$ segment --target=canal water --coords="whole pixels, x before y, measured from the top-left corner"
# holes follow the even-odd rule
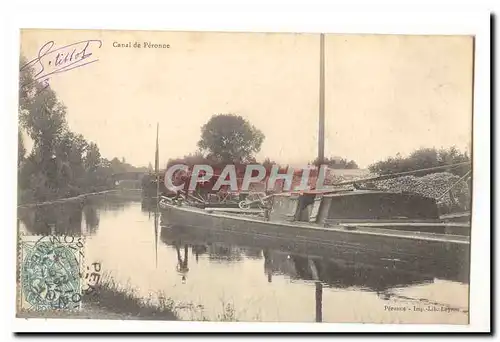
[[[105,279],[110,279],[127,289],[133,289],[136,297],[144,299],[162,295],[174,302],[177,315],[186,320],[220,320],[294,322],[314,322],[319,319],[324,322],[409,323],[453,323],[466,324],[468,320],[468,275],[458,268],[439,274],[410,272],[400,267],[380,267],[375,263],[353,263],[338,257],[329,257],[328,252],[297,247],[284,249],[277,244],[262,243],[250,236],[229,235],[223,232],[208,232],[187,227],[173,227],[168,225],[168,218],[162,218],[162,225],[154,224],[160,221],[155,214],[155,206],[141,201],[140,193],[98,196],[81,201],[19,210],[19,230],[26,234],[65,234],[85,237],[85,263],[100,262]]]

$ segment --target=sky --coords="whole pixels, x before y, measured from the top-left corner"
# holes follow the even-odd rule
[[[81,41],[93,39],[102,41],[102,46],[91,45],[90,50],[97,62],[50,76],[50,85],[67,108],[67,119],[70,129],[98,145],[104,158],[119,157],[136,166],[154,165],[156,124],[160,127],[160,165],[164,165],[169,159],[195,152],[202,126],[215,114],[230,113],[241,115],[264,133],[265,139],[256,159],[261,160],[267,157],[280,163],[296,165],[307,163],[317,156],[317,141],[319,106],[319,34],[178,32],[142,31],[62,30],[30,29],[21,32],[21,53],[29,60],[36,58],[41,47],[50,40],[54,42],[53,49]],[[472,115],[472,86],[473,40],[466,36],[356,35],[326,34],[325,42],[325,157],[338,156],[354,160],[363,168],[374,162],[400,153],[405,156],[420,147],[448,147],[453,146],[470,151]],[[170,49],[144,48],[144,42],[169,45]],[[112,47],[137,41],[142,48]],[[44,58],[46,68],[50,58]]]

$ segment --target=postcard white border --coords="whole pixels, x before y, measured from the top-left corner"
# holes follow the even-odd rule
[[[319,7],[315,1],[287,1],[279,3],[255,0],[246,5],[239,4],[236,10],[233,1],[220,3],[197,1],[185,1],[177,5],[163,1],[147,7],[147,1],[113,1],[107,4],[94,0],[69,4],[70,0],[61,2],[61,7],[49,6],[50,1],[21,3],[3,18],[6,28],[4,48],[1,57],[6,72],[0,83],[7,100],[0,126],[4,140],[0,147],[3,164],[2,173],[4,181],[2,215],[6,236],[1,240],[10,258],[5,261],[9,281],[2,282],[2,294],[7,297],[4,303],[12,303],[10,311],[1,310],[14,331],[57,331],[184,332],[209,331],[218,332],[245,331],[266,332],[451,332],[489,331],[490,313],[490,26],[489,12],[474,9],[472,4],[462,1],[439,3],[435,1],[418,1],[402,6],[399,2],[351,1],[342,5],[325,3]],[[28,320],[15,318],[15,275],[15,232],[16,212],[14,195],[17,187],[15,166],[17,155],[16,149],[17,75],[20,28],[126,29],[192,31],[261,31],[411,34],[467,34],[476,36],[474,144],[474,191],[471,266],[470,309],[470,326],[432,325],[374,324],[244,323],[231,323],[129,321],[80,320]]]

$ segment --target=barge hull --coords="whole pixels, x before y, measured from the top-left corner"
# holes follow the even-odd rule
[[[468,275],[469,269],[469,250],[470,244],[464,239],[455,239],[451,236],[437,235],[434,239],[430,234],[408,233],[403,236],[399,235],[393,231],[386,231],[382,229],[362,230],[315,226],[290,222],[272,222],[249,218],[233,217],[229,215],[213,214],[190,208],[174,206],[167,204],[162,207],[162,226],[190,227],[239,233],[261,239],[280,239],[324,247],[343,258],[354,262],[364,260],[378,261],[386,267],[402,267],[420,272],[442,273],[449,269],[459,269],[463,275]]]

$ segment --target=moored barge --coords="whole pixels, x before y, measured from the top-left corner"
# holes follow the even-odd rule
[[[185,203],[174,202],[170,198],[162,197],[159,205],[164,222],[177,226],[211,229],[257,235],[262,238],[289,238],[320,243],[327,241],[338,251],[348,257],[363,254],[365,258],[382,258],[396,264],[412,264],[417,268],[421,265],[438,264],[440,259],[458,258],[464,262],[468,262],[470,239],[470,223],[446,222],[440,219],[436,200],[416,194],[366,190],[347,190],[332,193],[317,191],[275,194],[268,199],[267,208],[242,210],[217,208],[197,208]]]

